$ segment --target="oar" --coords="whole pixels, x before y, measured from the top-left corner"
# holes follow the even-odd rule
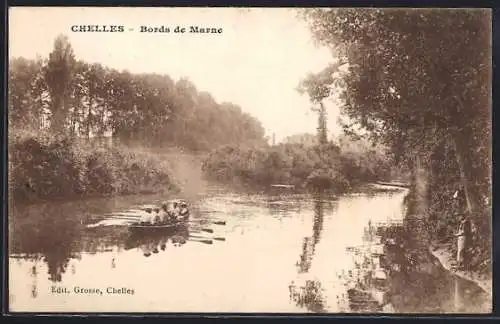
[[[199,242],[206,244],[213,244],[213,241],[212,240],[204,239],[199,240],[197,239],[193,239],[195,240],[190,240],[188,241]]]
[[[205,238],[214,240],[223,241],[227,240],[223,237],[207,237],[192,235],[188,236],[194,238]]]
[[[224,221],[210,221],[206,222],[209,223],[217,225],[226,225],[226,222]],[[202,220],[198,219],[197,220],[191,219],[187,221],[190,223],[199,223],[197,224],[201,223]]]
[[[191,230],[196,230],[194,231],[198,230],[204,232],[210,233],[214,233],[213,229],[205,228],[194,228]]]

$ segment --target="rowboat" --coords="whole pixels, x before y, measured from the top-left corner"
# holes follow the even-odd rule
[[[163,233],[175,230],[181,228],[187,224],[187,220],[183,220],[165,224],[142,224],[138,223],[132,224],[128,226],[130,232],[135,233]]]
[[[151,224],[138,222],[133,224],[129,225],[129,231],[133,233],[148,233],[146,234],[155,233],[162,233],[171,231],[183,226],[186,225],[187,221],[189,220],[190,214],[189,210],[186,208],[187,204],[184,201],[178,202],[184,209],[180,211],[180,216],[181,218],[167,223],[163,223]],[[146,210],[147,214],[152,212],[151,208],[147,208]]]

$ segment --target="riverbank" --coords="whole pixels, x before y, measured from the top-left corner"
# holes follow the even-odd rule
[[[308,146],[288,143],[269,146],[225,146],[211,152],[204,161],[202,169],[204,173],[209,179],[225,183],[232,183],[242,184],[254,187],[269,187],[276,184],[291,186],[302,189],[317,190],[331,190],[340,194],[350,191],[359,184],[387,179],[393,177],[394,170],[389,158],[382,152],[360,148],[356,151],[343,150],[336,144],[332,142],[324,144]]]
[[[491,312],[492,296],[483,286],[476,281],[458,274],[450,267],[448,262],[451,255],[440,254],[439,248],[437,254],[430,250],[427,256],[425,250],[415,250],[412,241],[412,235],[404,224],[398,225],[387,224],[379,227],[375,231],[383,245],[382,253],[377,255],[379,267],[374,273],[380,272],[379,280],[383,287],[377,287],[377,281],[369,280],[363,290],[371,294],[371,298],[376,301],[381,312],[386,313],[394,312],[401,313],[486,313]],[[374,275],[367,275],[368,279]]]
[[[19,133],[9,139],[9,186],[10,198],[13,202],[26,204],[48,200],[69,199],[139,194],[148,194],[170,192],[179,192],[180,187],[171,166],[175,162],[157,154],[130,148],[120,145],[103,146],[80,143],[75,138],[63,137],[59,138],[46,134]]]
[[[410,245],[407,246],[405,253],[409,255],[415,253],[422,258],[417,258],[413,268],[418,269],[425,269],[429,259],[421,256],[426,253],[426,248],[432,260],[431,262],[439,267],[431,267],[433,275],[443,272],[449,273],[443,277],[453,277],[455,281],[460,280],[466,282],[463,285],[469,286],[471,291],[477,291],[474,293],[481,297],[483,305],[476,305],[483,312],[486,308],[491,309],[492,301],[492,281],[491,274],[488,276],[480,273],[479,268],[474,268],[475,271],[464,271],[456,268],[456,253],[455,247],[456,241],[446,237],[446,229],[452,228],[453,224],[453,218],[456,214],[452,213],[451,207],[439,205],[439,201],[431,201],[432,205],[427,220],[432,216],[432,212],[438,211],[440,225],[433,229],[429,229],[429,235],[433,235],[437,238],[431,239],[424,235],[419,239],[430,240],[426,247],[417,251]],[[416,191],[414,187],[410,187],[408,195],[405,199],[404,205],[406,208],[405,219],[408,224],[406,230],[410,237],[418,235],[419,231],[418,226],[415,227],[415,222],[410,222],[411,216],[417,213],[417,204],[422,203],[423,198],[415,199]],[[446,185],[440,189],[447,190]],[[441,268],[444,271],[437,270]]]
[[[467,280],[469,280],[475,283],[480,287],[492,298],[492,279],[491,275],[489,276],[480,274],[472,271],[468,271],[460,270],[456,269],[456,263],[454,254],[451,252],[451,248],[450,243],[444,243],[440,244],[435,244],[430,250],[431,254],[435,256],[440,262],[445,269],[458,276]]]

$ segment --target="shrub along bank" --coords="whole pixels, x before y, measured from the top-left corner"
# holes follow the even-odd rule
[[[284,184],[293,185],[299,188],[314,189],[326,189],[341,192],[347,191],[358,184],[385,179],[389,176],[390,172],[387,159],[381,154],[374,151],[360,153],[342,152],[339,146],[330,143],[324,145],[282,144],[274,146],[262,146],[258,147],[244,146],[227,146],[213,151],[203,163],[203,171],[210,178],[218,181],[264,187],[274,184]]]
[[[65,198],[71,198],[85,196],[100,196],[124,194],[150,193],[168,191],[178,191],[179,187],[175,183],[167,162],[152,154],[134,152],[118,147],[106,148],[80,144],[67,137],[55,138],[47,134],[27,135],[18,135],[10,136],[9,155],[9,182],[11,198],[16,202],[27,202],[46,199]]]

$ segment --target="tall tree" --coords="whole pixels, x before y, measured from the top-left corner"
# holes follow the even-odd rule
[[[429,160],[432,152],[441,141],[447,141],[455,147],[455,152],[467,198],[469,211],[474,216],[479,216],[483,201],[482,197],[489,192],[490,157],[489,144],[490,137],[491,77],[491,21],[489,11],[478,9],[459,9],[441,10],[419,9],[357,9],[310,9],[303,11],[303,17],[308,21],[314,37],[320,44],[330,47],[339,61],[348,63],[348,69],[341,77],[343,90],[342,97],[344,101],[343,112],[356,123],[371,132],[373,138],[389,145],[395,153],[403,157],[414,171],[415,191],[419,201],[415,212],[416,227],[426,225]],[[326,78],[313,78],[314,89],[331,89],[334,83],[331,74],[325,72]],[[421,244],[427,239],[425,231],[419,231]],[[489,219],[476,219],[483,222]]]
[[[297,89],[301,94],[306,93],[308,94],[311,102],[315,105],[319,104],[319,108],[313,107],[310,109],[318,114],[318,122],[317,131],[318,143],[322,144],[326,144],[328,141],[327,135],[328,131],[327,126],[327,112],[324,105],[324,100],[328,98],[334,94],[334,89],[339,86],[341,81],[338,76],[339,67],[344,63],[335,62],[316,74],[310,73],[300,83]]]
[[[324,105],[323,102],[320,102],[319,108],[313,108],[313,110],[317,111],[318,115],[318,124],[317,131],[318,143],[321,144],[327,144],[328,140],[327,131],[328,133],[327,126],[327,113]]]
[[[51,129],[57,134],[63,134],[66,132],[68,109],[68,102],[70,98],[72,81],[74,74],[74,70],[76,62],[72,46],[66,36],[60,35],[55,39],[53,51],[50,53],[48,62],[44,70],[44,77],[50,94],[51,102]]]

